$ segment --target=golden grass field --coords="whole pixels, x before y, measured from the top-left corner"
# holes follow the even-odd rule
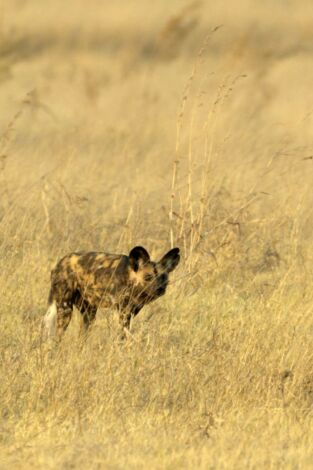
[[[311,469],[313,461],[313,156],[313,66],[312,55],[313,3],[308,0],[255,0],[186,2],[182,0],[117,0],[113,2],[102,0],[4,0],[0,6],[0,298],[0,469]],[[99,310],[95,326],[82,349],[78,337],[78,313],[73,320],[60,346],[49,351],[41,339],[41,321],[47,306],[50,270],[61,255],[77,250],[100,250],[124,254],[140,243],[157,259],[172,246],[180,246],[183,257],[165,296],[144,309],[132,324],[132,337],[121,345],[117,340],[117,314]]]

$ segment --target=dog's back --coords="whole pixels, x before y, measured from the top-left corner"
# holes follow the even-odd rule
[[[55,300],[58,302],[64,300],[64,296],[70,300],[68,297],[72,295],[73,304],[77,303],[77,296],[80,296],[93,305],[111,306],[111,296],[115,294],[127,285],[128,275],[127,269],[128,263],[128,257],[124,255],[101,253],[103,252],[82,252],[68,254],[57,263],[51,274],[51,289],[49,297],[49,303]]]

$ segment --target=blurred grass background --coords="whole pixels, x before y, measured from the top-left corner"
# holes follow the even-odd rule
[[[115,1],[5,0],[0,7],[0,241],[2,303],[0,309],[0,468],[276,468],[310,468],[313,459],[312,432],[313,374],[312,265],[313,74],[312,55],[313,4],[308,1],[280,1],[240,0],[231,4],[225,1]],[[114,312],[100,311],[93,331],[83,351],[77,346],[78,314],[73,321],[59,349],[49,353],[40,340],[40,322],[46,308],[50,270],[60,256],[74,250],[100,250],[126,253],[135,245],[142,244],[158,259],[171,245],[180,246],[183,257],[165,297],[145,308],[133,323],[133,339],[121,346],[116,343],[116,319]]]

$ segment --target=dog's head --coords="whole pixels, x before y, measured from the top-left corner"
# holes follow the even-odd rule
[[[144,247],[136,246],[129,252],[129,279],[132,285],[133,293],[133,297],[141,304],[147,303],[165,294],[168,283],[169,273],[175,269],[180,261],[179,248],[173,248],[157,262],[151,261],[148,253]]]

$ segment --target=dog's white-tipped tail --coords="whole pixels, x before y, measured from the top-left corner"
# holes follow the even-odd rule
[[[55,302],[54,302],[50,305],[49,305],[48,309],[44,317],[43,321],[44,337],[50,339],[48,338],[52,338],[56,336],[57,324],[57,307]]]

